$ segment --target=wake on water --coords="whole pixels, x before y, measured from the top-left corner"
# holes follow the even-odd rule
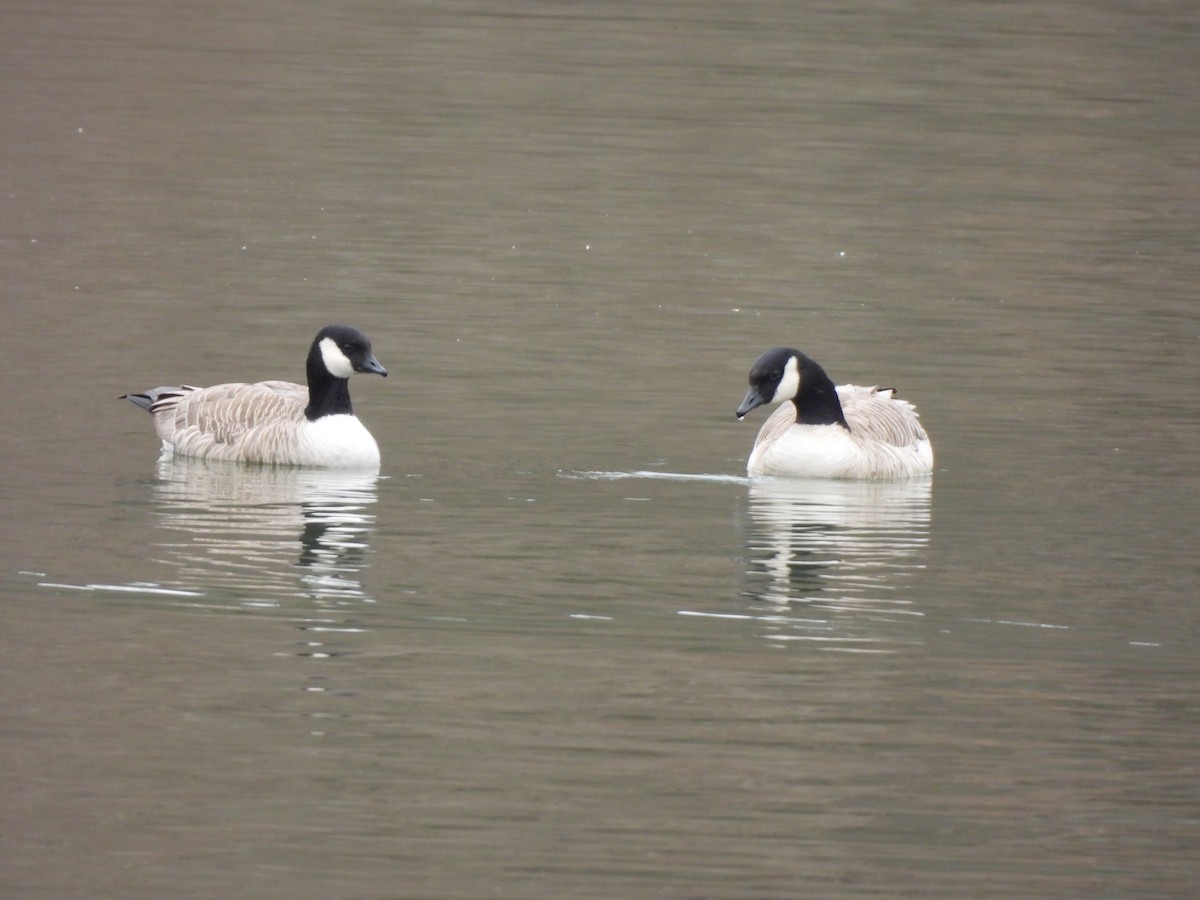
[[[629,472],[594,471],[559,471],[557,476],[570,479],[611,480],[637,479],[739,484],[750,484],[752,480],[748,477],[720,474],[676,473],[640,470]]]

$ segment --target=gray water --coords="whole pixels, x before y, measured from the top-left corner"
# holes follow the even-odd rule
[[[1192,897],[1200,890],[1200,609],[1196,282],[1200,273],[1200,16],[1192,3],[455,3],[17,3],[0,11],[0,254],[3,269],[0,626],[0,893],[7,897]],[[384,450],[378,479],[159,460],[149,418],[117,395],[162,383],[299,378],[308,341],[329,320],[363,327],[392,377],[354,381],[355,407]],[[894,385],[919,407],[938,454],[933,484],[750,483],[741,477],[756,425],[733,420],[751,360],[776,343],[800,346],[841,381]]]

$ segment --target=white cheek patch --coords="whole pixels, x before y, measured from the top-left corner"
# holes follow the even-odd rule
[[[353,365],[332,338],[326,337],[320,343],[321,354],[326,368],[334,376],[340,378],[350,378],[354,373]]]
[[[778,403],[793,399],[797,396],[800,386],[800,377],[797,358],[793,355],[787,362],[780,382],[769,402]]]

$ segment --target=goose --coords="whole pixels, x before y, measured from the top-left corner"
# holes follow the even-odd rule
[[[188,385],[164,386],[121,396],[151,413],[165,452],[190,457],[266,464],[378,471],[381,456],[375,439],[353,413],[347,382],[353,373],[389,374],[373,355],[369,339],[360,330],[344,325],[329,325],[318,332],[307,355],[307,386],[276,380],[253,383],[226,383],[203,388]]]
[[[758,406],[775,403],[783,404],[762,425],[748,460],[747,471],[750,476],[769,475],[832,478],[887,479],[929,475],[933,467],[932,446],[913,405],[896,397],[894,389],[848,385],[836,386],[819,364],[796,349],[780,347],[766,351],[754,363],[749,374],[750,389],[735,413],[739,421]]]

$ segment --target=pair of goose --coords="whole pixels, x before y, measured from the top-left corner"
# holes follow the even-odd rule
[[[348,387],[348,378],[357,373],[389,374],[374,356],[369,339],[360,330],[344,325],[329,325],[316,334],[306,361],[307,386],[283,381],[225,384],[208,387],[166,386],[123,396],[152,414],[164,450],[185,456],[276,465],[378,470],[381,459],[376,441],[353,413]],[[932,447],[912,404],[897,398],[893,390],[851,385],[836,386],[816,362],[795,349],[780,347],[765,352],[750,369],[750,388],[736,413],[738,420],[761,405],[781,404],[760,429],[748,461],[748,475],[881,479],[929,475],[933,465]]]

